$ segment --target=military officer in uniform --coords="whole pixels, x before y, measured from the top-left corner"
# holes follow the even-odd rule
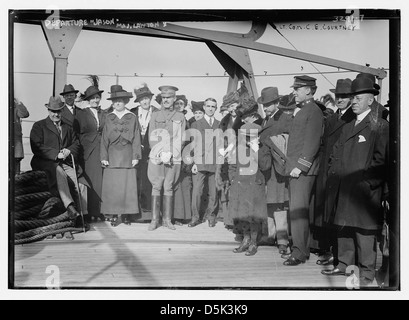
[[[317,156],[319,151],[321,138],[323,127],[323,114],[320,108],[316,104],[313,97],[317,87],[315,78],[305,75],[295,77],[293,87],[295,99],[297,106],[294,111],[292,124],[290,128],[287,149],[287,156],[286,171],[289,176],[289,199],[290,227],[292,239],[291,253],[281,255],[285,260],[283,265],[290,266],[298,265],[305,262],[309,257],[310,250],[308,245],[309,241],[310,226],[309,210],[312,190],[318,171],[319,164]]]
[[[181,154],[183,143],[182,139],[186,126],[186,120],[184,114],[172,107],[176,99],[176,91],[179,89],[173,86],[165,85],[159,88],[161,95],[161,110],[156,112],[152,113],[149,125],[149,142],[151,150],[149,155],[148,172],[148,178],[152,185],[152,219],[150,224],[148,230],[152,231],[159,227],[159,213],[162,203],[162,225],[172,230],[176,229],[171,221],[173,213],[174,186],[179,177],[181,169],[182,154]],[[163,199],[161,195],[163,191]]]

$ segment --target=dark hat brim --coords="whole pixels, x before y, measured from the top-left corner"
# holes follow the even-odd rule
[[[62,92],[59,94],[63,96],[64,95],[70,93],[77,93],[80,91],[78,90],[69,90],[71,91]]]
[[[113,95],[110,95],[112,96],[106,99],[108,100],[112,100],[122,98],[126,98],[131,99],[133,97],[132,93],[126,92],[118,92]]]
[[[261,104],[272,103],[278,101],[282,96],[283,95],[279,95],[279,96],[273,99],[263,100],[262,101],[262,97],[260,97],[257,99],[257,103]]]
[[[65,104],[63,102],[59,105],[61,106],[55,107],[50,107],[48,103],[44,106],[49,110],[56,111],[61,110],[63,109]]]
[[[99,90],[97,91],[92,93],[88,95],[84,96],[83,100],[89,100],[87,99],[91,97],[96,94],[102,95],[101,94],[105,91],[103,90]]]
[[[363,89],[352,92],[351,91],[351,95],[356,95],[366,93],[370,93],[376,96],[377,95],[379,94],[379,91],[375,89],[371,89],[370,88],[366,89]]]
[[[139,95],[137,95],[136,100],[135,98],[134,102],[138,102],[138,99],[140,99],[144,97],[149,96],[152,98],[154,95],[154,94],[150,92],[147,92],[143,93]]]
[[[336,91],[336,89],[329,89],[329,91],[337,95],[351,95],[351,94],[350,90],[349,92],[340,91]]]

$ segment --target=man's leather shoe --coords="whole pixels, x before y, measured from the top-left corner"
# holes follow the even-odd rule
[[[342,272],[339,268],[335,268],[331,270],[323,270],[320,272],[324,275],[331,276],[343,275],[344,276],[348,275],[343,271]]]
[[[89,231],[90,230],[90,226],[87,222],[83,221],[81,216],[78,216],[75,221],[75,228],[81,228],[85,230],[85,231]]]
[[[291,257],[291,253],[284,253],[286,254],[282,254],[281,257],[282,258],[287,260],[288,259]]]
[[[322,259],[318,259],[316,262],[316,264],[321,265],[329,265],[333,264],[334,260],[334,257],[332,256],[330,257],[329,257]]]
[[[302,261],[296,258],[292,257],[289,258],[285,261],[283,263],[284,265],[289,266],[295,266],[306,262],[304,261]]]
[[[208,220],[208,223],[209,227],[215,227],[216,223],[216,220],[214,219],[210,220]]]
[[[202,223],[200,220],[192,220],[188,225],[188,227],[194,227]]]
[[[79,215],[80,216],[79,212],[76,209],[73,204],[71,204],[67,207],[67,211],[69,219],[72,220],[76,219]]]

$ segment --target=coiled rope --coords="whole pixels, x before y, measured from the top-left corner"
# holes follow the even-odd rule
[[[16,232],[21,232],[36,228],[54,224],[60,222],[67,220],[69,220],[69,216],[67,212],[64,212],[64,213],[56,217],[48,219],[44,219],[24,220],[15,220],[15,228]]]
[[[15,244],[23,244],[41,240],[52,235],[64,234],[65,232],[76,233],[83,232],[83,228],[79,228],[75,227],[75,221],[69,219],[67,212],[59,197],[55,197],[49,192],[45,172],[41,171],[29,171],[15,177],[14,212],[14,224],[15,228],[14,239]]]
[[[48,199],[53,196],[50,192],[46,191],[43,192],[35,193],[16,196],[15,199],[14,207],[15,211],[19,211],[27,209],[33,206],[33,204],[44,203],[45,203],[47,199]]]
[[[15,240],[15,245],[23,244],[38,241],[43,239],[51,235],[62,234],[66,232],[77,232],[75,233],[83,232],[82,228],[69,227],[67,228],[52,230],[48,231],[26,238]]]

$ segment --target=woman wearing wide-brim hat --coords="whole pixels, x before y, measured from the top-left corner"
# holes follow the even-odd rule
[[[153,112],[159,110],[151,104],[152,100],[153,94],[146,83],[134,88],[135,101],[133,102],[137,103],[136,107],[130,109],[136,116],[139,122],[141,132],[142,150],[142,157],[138,164],[137,173],[138,193],[140,208],[140,215],[136,219],[138,222],[151,221],[151,198],[152,186],[147,175],[149,156],[150,150],[148,133],[149,123]]]
[[[91,183],[91,187],[88,191],[88,210],[89,214],[87,219],[91,222],[93,218],[96,222],[99,219],[103,221],[106,219],[100,212],[101,204],[102,170],[100,162],[100,148],[102,131],[105,121],[105,111],[101,110],[100,103],[102,94],[104,91],[99,89],[98,84],[98,78],[95,76],[91,76],[92,85],[87,88],[81,97],[83,101],[87,101],[87,107],[82,109],[78,108],[75,116],[74,127],[78,133],[83,152],[82,165],[83,163],[84,173]]]
[[[107,114],[101,140],[101,163],[104,167],[103,173],[102,192],[102,201],[101,212],[105,214],[113,214],[111,225],[115,227],[120,223],[118,216],[120,215],[124,223],[129,225],[131,224],[130,215],[139,213],[139,207],[137,183],[136,166],[142,157],[140,128],[138,120],[134,113],[125,108],[126,105],[134,95],[122,89],[117,88],[108,99],[112,101],[113,111]]]

